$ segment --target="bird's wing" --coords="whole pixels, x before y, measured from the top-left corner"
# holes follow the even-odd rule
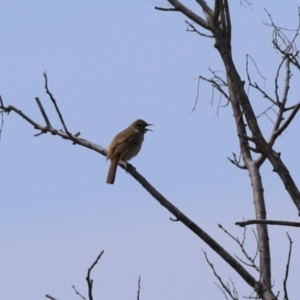
[[[133,145],[139,143],[141,134],[138,130],[134,129],[129,131],[125,130],[119,133],[114,139],[112,143],[110,159],[121,154],[125,149],[131,145]]]

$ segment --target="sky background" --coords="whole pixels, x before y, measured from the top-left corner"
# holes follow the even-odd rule
[[[0,92],[5,104],[15,106],[43,125],[43,119],[33,98],[40,97],[54,127],[62,127],[44,88],[43,72],[47,71],[50,89],[57,101],[70,131],[104,147],[108,146],[113,137],[138,117],[154,124],[153,131],[146,134],[142,150],[132,163],[162,194],[233,254],[242,256],[236,244],[217,227],[219,222],[235,236],[242,236],[243,230],[233,225],[236,221],[255,218],[250,184],[248,174],[232,165],[227,159],[234,152],[238,154],[237,138],[230,107],[221,108],[217,116],[219,97],[208,84],[201,83],[197,107],[193,113],[197,90],[197,76],[210,76],[209,69],[224,71],[223,66],[211,40],[186,31],[185,17],[178,13],[155,11],[154,6],[168,7],[167,1],[82,1],[78,0],[52,1],[10,1],[1,3]],[[109,163],[101,155],[51,135],[33,136],[37,132],[27,123],[15,114],[5,116],[0,148],[1,157],[0,168],[1,195],[0,224],[0,299],[11,300],[23,299],[40,300],[48,293],[60,300],[79,299],[72,288],[72,284],[87,298],[86,272],[101,250],[106,251],[91,275],[94,280],[94,299],[136,299],[138,277],[141,276],[141,299],[225,299],[214,283],[216,280],[204,257],[202,250],[206,251],[224,281],[233,280],[241,297],[250,295],[251,289],[205,244],[180,223],[169,221],[170,213],[161,206],[129,175],[119,168],[114,186],[105,184]],[[268,18],[264,8],[268,9],[278,25],[293,29],[298,25],[297,0],[263,1],[252,1],[252,8],[241,6],[239,1],[230,1],[233,31],[233,56],[241,78],[245,79],[246,54],[252,55],[266,80],[259,77],[252,64],[253,78],[271,94],[274,90],[274,76],[281,56],[273,50],[271,28],[263,24]],[[290,298],[299,299],[299,257],[300,247],[299,230],[288,228],[270,227],[274,291],[281,290],[288,250],[287,230],[294,241],[289,283]],[[269,219],[299,221],[294,206],[277,175],[273,173],[270,164],[266,162],[262,170]],[[300,180],[299,163],[299,117],[277,142],[275,149],[280,152],[297,184]],[[251,91],[250,96],[258,115],[270,104]],[[292,81],[291,102],[299,101],[299,76],[295,74]],[[252,231],[249,226],[247,244],[250,254],[255,253]],[[260,122],[266,135],[271,127],[270,120],[261,116]],[[195,1],[185,1],[186,5],[201,13]]]

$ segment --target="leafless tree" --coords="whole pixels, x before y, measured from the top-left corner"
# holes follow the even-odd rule
[[[300,108],[300,101],[289,98],[291,72],[300,70],[299,51],[296,44],[300,28],[300,12],[298,11],[299,22],[297,29],[288,32],[283,28],[275,24],[270,14],[266,12],[269,18],[268,26],[273,30],[273,47],[281,56],[281,60],[274,78],[275,85],[274,94],[269,94],[257,82],[253,81],[248,66],[250,62],[255,63],[249,55],[247,59],[247,82],[243,81],[237,70],[232,55],[230,10],[228,0],[215,0],[212,8],[203,0],[196,0],[203,12],[200,16],[178,0],[168,0],[170,7],[154,7],[158,10],[165,12],[178,12],[187,17],[187,30],[198,34],[200,38],[206,38],[213,39],[215,48],[220,55],[225,70],[224,77],[213,70],[211,79],[199,75],[199,81],[209,82],[220,94],[232,110],[237,132],[240,151],[240,155],[233,154],[229,161],[240,169],[247,171],[251,182],[256,219],[236,223],[244,227],[250,224],[256,224],[256,229],[253,233],[257,242],[257,253],[253,256],[248,254],[245,244],[246,230],[241,241],[234,237],[220,225],[221,229],[237,243],[245,257],[245,261],[228,253],[226,249],[177,208],[167,199],[139,173],[133,168],[128,170],[131,176],[138,182],[164,207],[175,216],[170,220],[181,222],[198,237],[216,252],[253,290],[252,298],[268,300],[278,299],[278,295],[274,292],[272,284],[271,260],[268,225],[292,226],[299,227],[298,222],[267,220],[266,216],[267,208],[265,203],[263,182],[261,172],[261,166],[268,160],[272,166],[273,171],[277,173],[295,206],[297,213],[300,214],[300,192],[281,155],[275,149],[275,144],[278,138],[288,127],[294,119]],[[47,76],[45,73],[45,90],[53,104],[60,119],[63,130],[53,128],[39,98],[35,99],[45,121],[44,125],[37,123],[19,109],[11,105],[6,106],[0,98],[0,107],[2,115],[1,130],[3,130],[3,114],[13,112],[21,117],[39,131],[36,136],[49,133],[70,141],[75,144],[88,148],[106,156],[107,152],[105,148],[80,137],[80,133],[71,133],[66,124],[55,99],[49,89]],[[238,299],[238,290],[232,280],[229,285],[219,276],[205,251],[205,257],[212,270],[219,282],[218,286],[227,298]],[[270,104],[266,110],[258,113],[254,111],[253,105],[247,93],[251,88],[259,93]],[[263,114],[269,116],[270,111],[275,112],[272,131],[267,135],[263,134],[259,122],[259,116]],[[292,241],[289,235],[290,248],[283,287],[284,299],[288,299],[287,285],[292,247]],[[255,276],[249,272],[247,266],[251,267],[256,271]],[[121,168],[125,167],[124,161],[120,163]],[[279,96],[279,87],[284,90]],[[247,0],[244,5],[251,5]]]

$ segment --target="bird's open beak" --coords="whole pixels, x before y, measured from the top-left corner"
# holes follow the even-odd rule
[[[153,126],[153,124],[147,124],[147,126],[145,127],[149,126]],[[152,131],[152,132],[154,131],[148,128],[146,128],[148,131]]]

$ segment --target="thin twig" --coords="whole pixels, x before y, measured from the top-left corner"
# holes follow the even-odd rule
[[[221,79],[217,78],[213,78],[209,79],[202,76],[199,76],[200,79],[205,81],[211,83],[213,87],[219,91],[229,102],[230,100],[230,99],[229,95],[225,92],[223,88],[224,84],[222,83],[217,82]]]
[[[74,285],[72,287],[74,290],[77,296],[78,295],[80,297],[84,300],[86,300],[86,298],[80,293],[78,291]]]
[[[272,104],[278,106],[278,102],[276,101],[263,90],[257,83],[258,82],[253,82],[255,83],[250,83],[250,86],[258,90],[262,95],[262,96],[272,102]]]
[[[58,300],[58,299],[48,294],[46,295],[45,296],[45,297],[50,299],[53,300]]]
[[[258,119],[262,116],[265,115],[270,121],[273,125],[275,124],[273,120],[269,117],[268,113],[269,111],[273,111],[276,115],[277,112],[274,110],[273,106],[274,108],[274,104],[272,104],[255,117]]]
[[[288,95],[290,88],[290,80],[292,76],[290,67],[290,63],[289,59],[286,59],[286,67],[285,82],[283,91],[283,95],[281,100],[282,106],[286,106],[285,105],[288,99]]]
[[[265,82],[267,80],[261,73],[255,61],[252,57],[251,55],[247,54],[246,55],[246,65],[247,67],[246,68],[248,72],[248,58],[250,58],[254,65],[257,71],[257,72]],[[248,79],[250,82],[249,76]],[[246,73],[249,74],[249,72]]]
[[[199,96],[200,82],[200,77],[198,77],[197,90],[196,97],[195,101],[194,106],[191,111],[192,112],[194,112],[196,108],[198,102]]]
[[[233,154],[233,159],[232,159],[228,157],[227,158],[230,162],[239,168],[245,170],[247,169],[244,163],[244,165],[241,165],[241,153],[238,160],[237,157],[235,153],[233,151],[232,156]]]
[[[93,279],[90,278],[91,273],[92,269],[93,269],[100,259],[104,252],[104,250],[102,250],[100,254],[98,256],[94,262],[88,270],[86,279],[88,286],[88,288],[89,300],[93,300],[92,290],[93,288]]]
[[[286,267],[285,277],[283,281],[284,295],[284,300],[289,300],[288,295],[287,284],[289,272],[290,263],[291,259],[292,247],[293,242],[291,238],[288,233],[286,233],[289,240],[289,250],[287,262]]]
[[[252,231],[252,232],[255,238],[257,247],[256,250],[256,252],[253,258],[254,262],[255,261],[259,252],[259,240],[256,232],[253,228]]]
[[[39,98],[37,96],[35,99],[39,107],[43,117],[44,117],[44,119],[48,127],[51,127],[51,124],[47,115],[45,111]]]
[[[4,123],[4,116],[3,116],[5,111],[0,110],[2,111],[0,111],[1,115],[1,119],[0,134],[0,139],[1,141],[1,137]],[[1,95],[0,96],[0,108],[4,107],[3,101]]]
[[[204,252],[205,258],[207,262],[211,268],[213,272],[213,273],[218,280],[221,285],[223,289],[223,290],[216,284],[223,293],[224,294],[228,293],[227,294],[234,300],[239,300],[235,296],[236,293],[232,293],[232,292],[228,284],[229,283],[225,284],[222,279],[218,274],[215,269],[214,266],[209,260],[206,252],[202,249],[203,254]],[[226,293],[224,293],[225,290]]]
[[[175,8],[167,8],[159,7],[155,6],[154,8],[157,10],[164,11],[174,11],[178,12],[179,10]]]
[[[272,145],[274,142],[274,138],[275,140],[278,136],[282,134],[284,130],[288,127],[293,119],[294,119],[300,108],[300,101],[295,107],[287,119],[283,124],[278,130],[274,132],[270,140],[272,142],[268,142]]]
[[[241,242],[240,239],[235,237],[230,233],[220,224],[218,224],[219,228],[220,228],[231,238],[238,244],[242,252],[246,258],[250,263],[250,264],[245,262],[242,260],[237,256],[236,257],[237,259],[248,266],[250,266],[254,268],[255,270],[259,272],[260,271],[259,267],[255,264],[255,258],[252,258],[247,252],[245,248],[246,233],[246,229],[245,227],[243,234],[243,238]]]
[[[274,80],[275,88],[276,101],[279,106],[281,102],[280,101],[279,92],[278,94],[279,87],[279,83],[278,83],[280,72],[285,60],[285,58],[283,58],[280,63],[277,69],[276,75]]]
[[[55,98],[54,98],[52,93],[49,91],[48,86],[48,80],[46,72],[43,73],[45,80],[45,86],[46,92],[49,96],[52,102],[53,103],[58,114],[61,122],[65,131],[70,137],[72,136],[68,130],[63,118],[63,117],[56,102]]]
[[[200,36],[209,37],[207,38],[211,38],[215,37],[213,35],[209,35],[202,33],[196,29],[194,25],[188,21],[186,19],[185,23],[188,24],[187,30],[186,31],[190,32],[194,32],[200,35]]]
[[[244,0],[240,0],[240,5],[246,8],[248,7],[244,4],[242,3],[245,2],[248,6],[253,12],[252,3],[248,2],[250,1]]]
[[[141,276],[139,276],[138,283],[137,298],[137,300],[140,300],[140,296],[141,284]]]

